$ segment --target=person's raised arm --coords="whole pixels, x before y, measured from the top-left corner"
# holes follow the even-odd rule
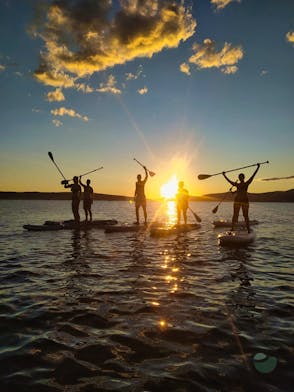
[[[145,173],[145,177],[143,181],[145,184],[148,178],[148,172],[146,167],[144,166]]]
[[[235,182],[232,181],[227,177],[225,172],[222,172],[222,173],[224,177],[231,185],[235,186]]]
[[[253,180],[258,171],[260,167],[260,165],[258,162],[256,170],[254,172],[250,178],[248,178],[250,179],[245,182],[248,184],[250,184]]]
[[[81,179],[81,175],[79,178],[79,184],[84,187],[86,186],[86,185],[82,183]]]

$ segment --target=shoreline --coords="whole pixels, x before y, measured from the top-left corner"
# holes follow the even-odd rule
[[[71,200],[71,192],[40,192],[36,191],[30,192],[10,192],[0,191],[0,200]],[[251,202],[294,202],[294,189],[286,191],[279,191],[263,193],[248,193],[250,203]],[[190,196],[190,201],[210,201],[214,202],[223,200],[224,196],[227,195],[224,202],[228,201],[231,202],[234,198],[233,194],[229,194],[225,193],[217,193],[198,196]],[[130,201],[135,199],[131,196],[115,195],[96,193],[94,193],[94,200],[115,201]],[[147,199],[151,201],[161,201],[164,199]]]

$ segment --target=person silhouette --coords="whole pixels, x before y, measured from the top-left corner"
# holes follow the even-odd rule
[[[260,164],[257,164],[257,168],[249,179],[245,182],[245,175],[241,172],[238,177],[239,182],[232,181],[227,177],[225,172],[222,173],[225,179],[232,185],[237,188],[233,206],[233,211],[232,226],[231,230],[234,231],[235,225],[238,221],[240,209],[242,209],[242,211],[246,225],[248,233],[250,233],[249,210],[249,201],[247,191],[249,186],[253,180],[258,171],[260,167]]]
[[[178,188],[176,196],[177,216],[177,224],[180,224],[181,216],[181,212],[183,215],[184,223],[187,224],[187,213],[189,197],[189,192],[185,189],[184,188],[184,183],[185,182],[181,181],[178,184]]]
[[[73,178],[73,184],[68,184],[68,182],[67,180],[64,184],[64,188],[70,188],[72,193],[72,210],[74,217],[75,222],[78,223],[80,222],[79,207],[81,195],[81,187],[78,183],[78,178],[79,177],[75,176]]]
[[[84,192],[83,197],[83,206],[85,213],[85,221],[88,222],[88,214],[89,216],[89,221],[92,222],[92,213],[91,208],[93,201],[93,189],[90,185],[91,182],[89,178],[88,180],[87,178],[86,185],[82,183],[81,179],[81,175],[79,178],[79,183],[83,188]]]
[[[147,222],[147,215],[146,204],[145,187],[148,177],[148,172],[146,167],[144,166],[145,173],[145,177],[143,181],[142,178],[141,174],[137,174],[137,179],[134,196],[135,200],[136,221],[136,224],[139,224],[139,208],[142,207],[143,209],[145,225]]]

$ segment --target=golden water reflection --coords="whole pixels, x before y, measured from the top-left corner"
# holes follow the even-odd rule
[[[169,225],[173,225],[176,224],[177,220],[177,216],[176,203],[174,200],[169,200],[165,202],[166,204],[166,214],[168,219],[167,221]]]

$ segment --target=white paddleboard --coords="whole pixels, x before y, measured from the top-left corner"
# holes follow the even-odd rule
[[[254,242],[256,236],[253,230],[249,233],[245,230],[241,230],[237,231],[229,231],[221,233],[218,236],[218,241],[219,245],[224,246],[243,246],[251,243]]]

